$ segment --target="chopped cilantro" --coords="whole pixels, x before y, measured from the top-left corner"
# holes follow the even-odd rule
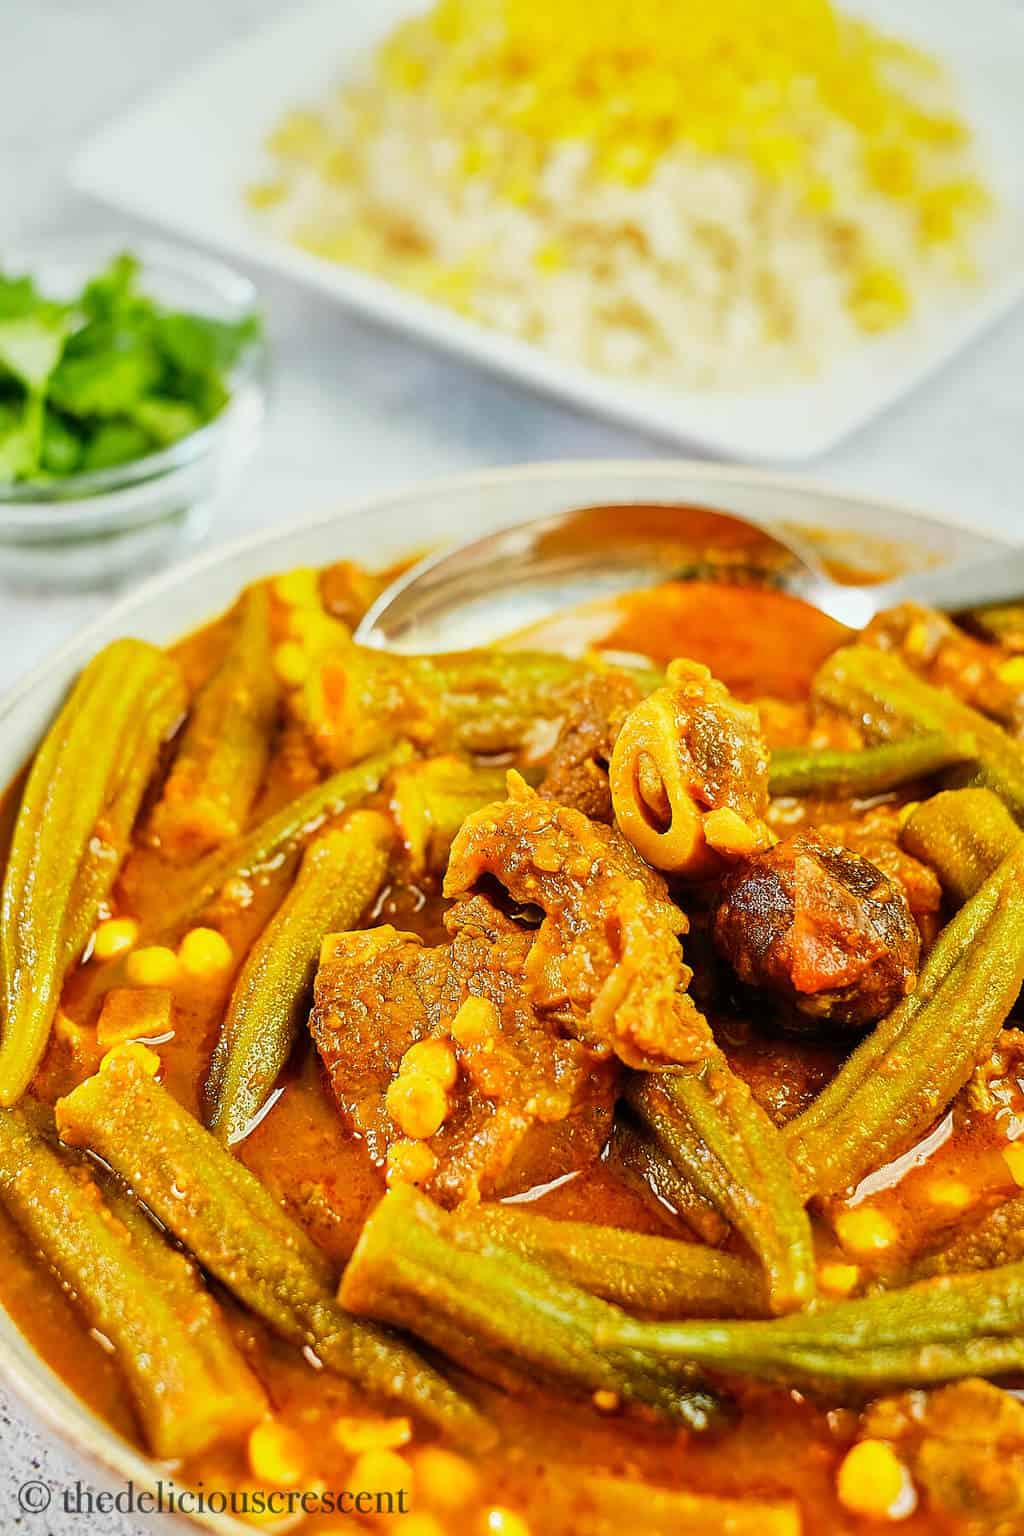
[[[261,331],[255,314],[234,323],[164,308],[139,290],[139,262],[131,253],[122,253],[87,283],[76,299],[62,303],[42,295],[31,276],[0,273],[0,483],[65,476],[128,462],[172,444],[212,420],[230,398],[230,372]]]

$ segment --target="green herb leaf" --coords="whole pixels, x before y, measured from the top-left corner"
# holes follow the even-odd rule
[[[44,415],[40,458],[42,468],[48,475],[65,476],[73,474],[79,470],[82,464],[84,449],[83,441],[63,417],[47,407]]]
[[[159,317],[156,324],[156,341],[166,356],[182,373],[208,375],[222,373],[233,368],[244,350],[260,334],[260,320],[252,314],[236,324],[185,313],[173,313]]]
[[[121,252],[105,270],[86,284],[79,301],[79,306],[84,314],[92,321],[112,322],[128,305],[128,300],[135,300],[135,282],[139,272],[139,260],[129,252]],[[137,304],[144,308],[148,307],[146,300],[136,300]]]
[[[113,337],[107,345],[65,356],[53,374],[49,392],[51,400],[63,410],[77,417],[109,417],[130,414],[159,380],[161,373],[159,358],[147,342],[130,332]]]
[[[42,392],[58,364],[68,335],[69,318],[59,312],[53,315],[42,308],[33,313],[0,321],[0,364],[32,393]]]
[[[231,371],[262,328],[255,314],[236,323],[183,312],[170,312],[139,290],[140,263],[130,252],[122,252],[87,283],[74,303],[59,302],[43,296],[31,276],[0,273],[0,480],[26,479],[36,475],[60,477],[124,463],[181,440],[215,417],[229,401]]]
[[[140,459],[153,451],[154,443],[144,429],[131,420],[119,420],[104,421],[97,429],[85,447],[81,465],[83,472],[96,471]]]
[[[5,402],[0,405],[0,483],[8,483],[32,476],[37,472],[39,464],[39,426],[36,406],[30,401],[18,408]]]
[[[139,402],[133,413],[135,421],[161,446],[168,446],[190,434],[204,424],[204,415],[187,401],[153,395]]]

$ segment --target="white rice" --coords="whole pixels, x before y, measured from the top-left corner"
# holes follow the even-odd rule
[[[648,182],[634,187],[596,174],[586,145],[572,141],[550,151],[535,195],[525,207],[499,196],[491,179],[460,170],[463,147],[427,93],[395,91],[370,78],[348,87],[321,110],[327,144],[344,155],[344,176],[335,174],[336,153],[286,160],[277,202],[263,214],[284,238],[367,269],[462,310],[483,324],[531,342],[572,363],[677,390],[747,391],[805,378],[864,339],[848,302],[851,284],[866,265],[890,269],[909,281],[917,310],[944,301],[967,276],[961,246],[922,246],[911,208],[879,193],[864,175],[859,139],[843,122],[808,113],[815,169],[834,189],[831,212],[811,212],[791,185],[763,177],[742,161],[710,158],[681,145],[664,154]],[[969,154],[962,149],[934,149],[935,179],[974,174]],[[544,264],[551,250],[561,253],[561,266]],[[935,105],[949,107],[944,85]]]

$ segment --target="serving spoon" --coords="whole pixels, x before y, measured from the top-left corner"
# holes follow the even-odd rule
[[[1016,600],[1024,594],[1024,548],[1009,548],[972,562],[938,566],[866,585],[847,584],[831,578],[810,537],[776,524],[768,526],[699,505],[652,504],[587,507],[519,524],[429,555],[392,583],[368,611],[355,636],[363,644],[400,651],[450,650],[486,644],[544,620],[558,611],[669,581],[734,578],[787,590],[853,630],[863,628],[877,613],[900,602],[913,601],[951,612]]]

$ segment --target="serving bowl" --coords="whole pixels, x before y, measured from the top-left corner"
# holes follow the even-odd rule
[[[891,565],[975,558],[996,550],[999,544],[963,528],[885,502],[839,494],[799,478],[688,463],[607,461],[530,467],[473,474],[342,506],[324,515],[245,538],[194,559],[144,584],[75,637],[0,699],[0,784],[10,784],[31,754],[78,671],[93,654],[114,637],[130,634],[164,645],[225,609],[245,583],[287,568],[349,558],[380,566],[423,549],[579,506],[616,504],[685,503],[732,511],[762,523],[782,522],[819,531],[824,552],[855,568],[877,569],[880,550]],[[37,1355],[9,1317],[0,1310],[0,1376],[60,1438],[106,1469],[108,1476],[150,1491],[168,1472],[140,1454],[84,1406]],[[197,1522],[220,1531],[250,1530],[223,1516],[205,1515]]]
[[[267,355],[262,340],[248,346],[228,378],[230,397],[217,417],[163,450],[105,469],[53,479],[0,484],[0,579],[11,585],[39,590],[82,590],[117,583],[148,569],[185,541],[204,532],[213,502],[224,493],[255,446],[265,411]],[[169,245],[113,235],[88,240],[47,242],[2,251],[2,266],[10,272],[31,274],[45,295],[68,299],[124,249],[140,258],[139,291],[166,306],[229,322],[239,321],[257,311],[257,289],[248,279],[219,262]]]

